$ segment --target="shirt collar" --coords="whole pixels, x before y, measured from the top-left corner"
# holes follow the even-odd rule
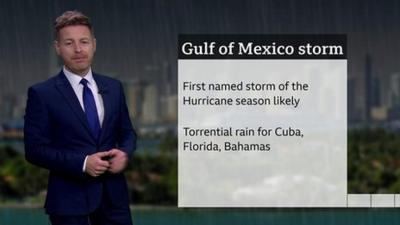
[[[94,81],[91,68],[89,70],[87,74],[83,76],[83,77],[74,73],[70,71],[64,66],[63,68],[63,72],[73,87],[74,86],[79,86],[80,84],[80,82],[83,78],[87,80],[89,85],[93,85],[94,83]]]

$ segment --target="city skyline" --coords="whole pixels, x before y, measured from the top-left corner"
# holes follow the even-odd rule
[[[169,92],[177,94],[177,42],[178,34],[189,33],[236,33],[240,34],[301,33],[345,33],[348,38],[348,76],[355,90],[348,91],[354,95],[351,108],[354,114],[365,113],[369,94],[365,92],[366,56],[369,55],[371,63],[370,75],[380,81],[380,96],[383,105],[388,105],[391,86],[391,75],[400,72],[400,64],[396,62],[400,57],[400,3],[396,1],[377,2],[373,1],[333,1],[322,3],[316,0],[300,1],[179,1],[96,1],[96,5],[89,1],[21,1],[4,1],[0,2],[0,24],[2,28],[0,32],[0,95],[6,99],[13,98],[20,102],[30,85],[46,79],[61,69],[52,46],[53,35],[52,30],[52,21],[64,11],[74,9],[80,10],[91,17],[95,30],[98,46],[93,67],[94,71],[113,76],[126,81],[137,79],[155,85],[158,90],[165,79],[169,79],[171,84]]]

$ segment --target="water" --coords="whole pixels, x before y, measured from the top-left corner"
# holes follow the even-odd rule
[[[226,224],[233,225],[253,224],[256,225],[260,224],[289,225],[305,225],[322,224],[329,225],[333,224],[346,225],[350,225],[365,224],[369,225],[376,224],[382,225],[391,224],[398,224],[400,221],[398,210],[394,209],[184,209],[172,208],[170,209],[150,208],[144,209],[132,209],[133,220],[135,225],[154,225],[158,224],[167,225],[171,224],[178,225],[222,225]],[[0,208],[0,225],[36,225],[49,224],[47,217],[44,213],[43,209],[31,208]]]

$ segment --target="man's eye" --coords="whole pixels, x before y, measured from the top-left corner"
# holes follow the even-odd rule
[[[66,42],[65,45],[68,46],[72,44],[71,42]]]

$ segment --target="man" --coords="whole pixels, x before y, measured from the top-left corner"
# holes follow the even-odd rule
[[[80,224],[84,225],[111,224],[132,224],[129,206],[128,192],[125,179],[122,173],[126,166],[135,148],[136,142],[136,136],[130,121],[122,86],[119,81],[92,72],[91,65],[96,46],[93,30],[88,17],[77,11],[67,11],[56,19],[54,26],[56,39],[54,44],[56,52],[64,60],[64,66],[58,75],[43,82],[29,88],[24,127],[25,141],[25,154],[27,161],[50,170],[45,208],[53,225],[59,225],[66,224],[71,225]]]

